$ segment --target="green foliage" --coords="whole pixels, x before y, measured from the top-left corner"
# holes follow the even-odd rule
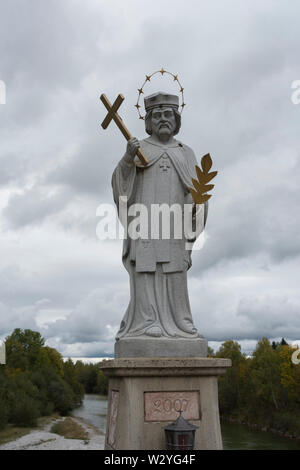
[[[82,402],[82,398],[85,392],[84,386],[80,383],[79,378],[79,373],[78,369],[71,360],[70,358],[69,360],[64,363],[63,367],[64,379],[69,385],[71,387],[74,394],[74,398],[76,405],[80,405]]]
[[[6,345],[7,366],[12,368],[24,370],[29,370],[33,368],[39,360],[39,356],[44,345],[44,340],[38,332],[35,332],[28,329],[23,330],[19,329],[15,329],[11,336],[7,337],[5,341]]]
[[[207,355],[209,357],[213,357],[215,356],[214,351],[211,347],[208,346],[208,350]]]
[[[258,342],[255,350],[253,354],[253,359],[251,362],[251,366],[252,388],[255,393],[254,396],[259,399],[264,407],[278,410],[280,406],[279,400],[280,398],[280,359],[277,348],[274,350],[267,338],[264,338]]]
[[[85,365],[81,363],[81,365],[77,367],[79,369],[78,373],[78,377],[80,382],[84,387],[86,393],[97,393],[97,377],[99,369],[100,368],[96,365],[92,364],[87,364]]]
[[[103,373],[104,372],[100,370],[98,371],[97,380],[97,392],[101,394],[102,395],[107,395],[108,393],[108,377]]]
[[[241,346],[236,342],[230,340],[223,343],[216,355],[216,357],[221,357],[231,359],[232,365],[224,376],[221,376],[219,380],[219,385],[220,407],[223,412],[228,412],[238,406],[238,404],[244,400],[246,381],[246,357],[241,352]]]
[[[5,394],[6,388],[6,380],[2,371],[2,366],[0,366],[0,430],[4,429],[8,422],[8,406],[6,398],[6,392]]]
[[[7,404],[5,400],[1,399],[0,404],[0,430],[4,429],[6,426],[8,422],[8,415]]]
[[[26,427],[37,426],[37,419],[40,415],[37,402],[30,397],[24,394],[23,397],[21,394],[18,398],[18,402],[17,400],[12,407],[10,417],[10,422],[18,426]]]
[[[273,418],[272,416],[272,421],[270,424],[272,428],[279,429],[283,432],[291,433],[291,434],[296,436],[300,436],[300,422],[299,415],[298,415],[291,411],[283,411],[280,413],[274,413]]]
[[[75,366],[78,372],[78,379],[84,388],[85,393],[93,393],[97,394],[98,393],[102,395],[107,395],[108,391],[108,378],[104,374],[99,368],[99,364],[84,364],[80,361],[77,361]]]
[[[78,371],[75,365],[70,361],[64,362],[60,353],[54,349],[44,346],[44,340],[38,332],[27,330],[16,329],[6,340],[7,364],[0,367],[0,429],[5,427],[8,422],[19,426],[35,426],[39,416],[47,416],[56,411],[64,415],[68,414],[72,409],[81,404],[84,393],[84,388],[78,379]]]
[[[49,396],[50,400],[54,405],[54,409],[63,415],[67,415],[72,409],[76,407],[76,397],[69,384],[62,380],[58,380],[50,383],[49,388]]]
[[[223,343],[215,357],[231,358],[232,362],[232,367],[228,369],[225,375],[219,378],[219,401],[221,414],[234,417],[239,417],[243,420],[264,425],[300,436],[300,366],[292,363],[291,358],[294,349],[288,345],[283,338],[280,343],[272,343],[266,338],[262,338],[257,344],[252,356],[248,359],[242,354],[240,345],[236,342],[230,340]]]

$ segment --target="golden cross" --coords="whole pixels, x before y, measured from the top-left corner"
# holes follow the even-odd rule
[[[122,119],[117,112],[119,108],[124,100],[124,96],[121,94],[119,94],[112,106],[105,94],[100,95],[100,99],[108,111],[108,113],[101,125],[103,129],[106,129],[112,120],[114,120],[116,124],[128,142],[132,137],[129,131],[124,124]],[[148,165],[148,161],[142,152],[140,147],[137,152],[137,155],[144,166]]]

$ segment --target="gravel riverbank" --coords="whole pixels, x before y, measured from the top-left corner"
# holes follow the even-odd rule
[[[47,424],[43,429],[32,431],[26,435],[15,440],[2,445],[0,445],[0,450],[104,450],[105,436],[98,429],[79,418],[72,417],[72,420],[82,426],[88,435],[87,440],[71,439],[67,439],[64,437],[50,431],[54,423],[64,420],[66,418],[60,418]]]

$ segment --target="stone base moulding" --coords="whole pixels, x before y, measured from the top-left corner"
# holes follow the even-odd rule
[[[143,357],[150,358],[155,357],[160,358],[164,357],[168,358],[172,357],[187,358],[192,358],[207,357],[207,349],[208,343],[206,339],[202,337],[194,338],[190,339],[186,338],[151,338],[148,336],[142,335],[144,336],[129,338],[122,338],[115,342],[115,358],[127,358],[134,357],[139,358]]]
[[[109,378],[109,396],[105,450],[165,450],[165,438],[164,427],[176,419],[180,408],[184,418],[199,427],[196,431],[195,440],[195,450],[213,450],[222,449],[222,440],[220,426],[218,402],[218,376],[225,373],[227,368],[231,366],[231,361],[225,358],[127,358],[104,361],[99,366]]]

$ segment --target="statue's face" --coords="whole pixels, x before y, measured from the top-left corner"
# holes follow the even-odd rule
[[[176,124],[175,113],[171,107],[165,107],[161,108],[154,108],[152,112],[151,122],[152,132],[158,139],[163,139],[167,137],[171,137],[173,135],[176,128]]]

